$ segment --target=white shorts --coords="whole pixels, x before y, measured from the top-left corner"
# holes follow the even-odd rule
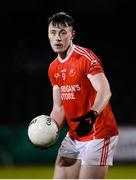
[[[101,165],[99,166],[106,165],[112,165],[113,163],[113,157],[114,153],[118,140],[118,136],[114,136],[107,138],[103,139],[99,139],[83,142],[78,141],[76,140],[72,140],[68,134],[67,135],[62,142],[61,146],[60,146],[58,154],[63,157],[65,157],[75,159],[79,159],[81,160],[81,164],[94,165]]]

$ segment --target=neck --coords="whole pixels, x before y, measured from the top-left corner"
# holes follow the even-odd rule
[[[72,49],[73,44],[72,41],[66,51],[58,54],[58,57],[62,60],[63,60],[68,57]]]

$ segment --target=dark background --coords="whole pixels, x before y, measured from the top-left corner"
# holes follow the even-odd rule
[[[111,103],[118,125],[127,127],[132,125],[136,126],[135,117],[135,101],[136,97],[135,74],[135,48],[136,26],[135,14],[136,9],[133,1],[129,0],[47,0],[15,0],[9,1],[5,0],[0,2],[0,43],[1,47],[0,60],[0,146],[0,165],[7,166],[13,166],[19,164],[33,164],[42,163],[46,164],[54,162],[56,157],[58,148],[67,130],[67,126],[64,126],[62,133],[54,146],[47,151],[38,151],[28,140],[27,128],[30,122],[34,117],[43,114],[49,114],[52,108],[52,89],[48,77],[48,66],[56,56],[50,47],[47,34],[48,29],[47,20],[54,13],[60,11],[65,11],[72,15],[76,22],[76,35],[74,43],[88,48],[95,52],[102,62],[107,77],[110,83],[112,94]],[[123,136],[124,147],[118,151],[121,155],[126,149],[126,140]],[[131,141],[129,147],[134,147]]]
[[[27,126],[33,117],[42,114],[49,114],[52,107],[52,90],[47,73],[49,64],[55,56],[49,44],[47,34],[47,18],[54,13],[60,11],[65,11],[71,14],[74,18],[76,22],[76,36],[74,43],[91,49],[98,55],[102,62],[105,70],[105,73],[110,83],[112,93],[111,104],[119,125],[131,125],[135,124],[135,100],[136,96],[135,77],[135,35],[136,31],[135,24],[135,5],[129,0],[83,0],[70,0],[66,1],[62,0],[39,1],[33,0],[29,1],[25,0],[15,1],[14,0],[1,2],[1,35],[0,74],[0,117],[1,125],[12,126]]]

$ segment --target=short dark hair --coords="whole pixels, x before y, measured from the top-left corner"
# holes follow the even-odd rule
[[[73,17],[68,14],[69,13],[63,12],[59,12],[52,15],[52,16],[48,18],[48,26],[51,22],[53,25],[54,26],[63,25],[65,27],[70,26],[74,28],[74,21]]]

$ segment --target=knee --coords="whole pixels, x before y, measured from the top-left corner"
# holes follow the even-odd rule
[[[67,167],[65,166],[71,166],[75,164],[77,160],[75,159],[68,158],[66,157],[59,157],[56,162],[58,166],[62,167],[63,166]]]

